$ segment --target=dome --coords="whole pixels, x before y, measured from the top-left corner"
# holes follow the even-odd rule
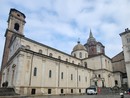
[[[84,51],[88,50],[81,44],[80,44],[79,40],[78,43],[73,49],[73,51],[82,50],[86,50]]]

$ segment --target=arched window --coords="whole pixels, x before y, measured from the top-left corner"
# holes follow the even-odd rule
[[[61,89],[61,94],[65,92],[63,91],[65,90]]]
[[[68,59],[65,60],[68,62]]]
[[[81,93],[81,89],[79,89],[79,93]]]
[[[33,75],[36,76],[37,74],[37,68],[35,66]]]
[[[115,85],[118,85],[118,81],[116,79],[115,81]]]
[[[85,80],[87,83],[87,77],[86,75]]]
[[[40,48],[39,53],[43,54],[42,53],[42,50]]]
[[[74,61],[71,62],[74,64]]]
[[[82,52],[80,52],[79,55],[80,58],[82,58]]]
[[[87,68],[87,62],[84,62],[85,68]]]
[[[58,56],[58,59],[61,59],[61,56]]]
[[[127,38],[127,43],[130,43],[130,38]]]
[[[53,77],[52,76],[52,72],[53,71],[49,70],[49,78]]]
[[[19,31],[19,25],[20,24],[16,23],[14,25],[14,30]]]
[[[73,74],[71,74],[71,80],[73,80]]]
[[[85,53],[85,58],[87,58],[87,53]]]
[[[63,71],[61,74],[61,79],[63,79]]]
[[[54,55],[51,53],[48,55],[51,57]]]
[[[73,93],[73,89],[71,89],[71,93]]]
[[[81,79],[80,74],[79,76],[79,82]]]
[[[76,57],[76,54],[74,52],[74,57]]]
[[[97,53],[100,53],[101,52],[100,45],[97,45]]]

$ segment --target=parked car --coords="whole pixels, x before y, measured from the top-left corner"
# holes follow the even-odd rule
[[[90,87],[86,89],[86,93],[89,95],[96,95],[97,93],[97,87]]]

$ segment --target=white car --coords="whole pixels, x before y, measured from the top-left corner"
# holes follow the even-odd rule
[[[96,88],[87,88],[87,94],[90,95],[96,95],[97,93],[97,92]]]

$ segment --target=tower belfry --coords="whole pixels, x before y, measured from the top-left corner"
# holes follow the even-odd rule
[[[103,46],[101,42],[97,42],[95,38],[94,38],[92,33],[90,28],[89,38],[87,39],[87,43],[84,45],[86,48],[88,52],[89,56],[94,56],[100,54],[104,54],[105,53],[104,50],[105,47]]]
[[[2,61],[1,70],[5,67],[8,60],[9,52],[9,44],[11,40],[13,34],[15,34],[22,35],[23,37],[24,24],[26,23],[25,20],[26,16],[21,12],[15,9],[10,9],[8,20],[7,23],[8,21],[8,27],[6,31],[5,36],[6,37],[4,49]]]
[[[25,20],[26,16],[21,12],[15,9],[11,9],[9,15],[8,22],[7,20],[8,24],[8,30],[9,30],[16,33],[21,34],[23,35],[24,25],[26,23]]]

